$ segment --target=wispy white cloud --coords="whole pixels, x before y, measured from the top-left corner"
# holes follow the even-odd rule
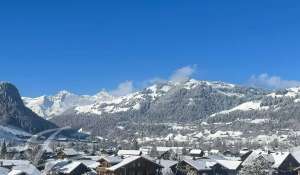
[[[198,66],[194,65],[191,65],[193,66],[187,66],[177,69],[170,77],[170,81],[175,82],[181,83],[182,82],[186,81],[191,78],[191,77],[196,71],[196,67]]]
[[[120,83],[116,89],[115,90],[111,90],[110,93],[111,94],[117,96],[121,96],[126,95],[133,92],[134,90],[133,82],[131,81],[127,81]]]
[[[248,81],[248,83],[250,86],[266,88],[273,89],[278,89],[287,88],[291,87],[300,86],[300,81],[294,80],[285,80],[278,76],[271,76],[266,73],[258,75],[252,75]]]
[[[109,91],[110,94],[116,96],[123,96],[133,92],[138,89],[146,87],[152,85],[156,83],[161,83],[165,82],[170,81],[177,83],[180,83],[186,81],[192,77],[192,76],[196,71],[197,66],[195,65],[188,65],[190,66],[185,66],[180,68],[176,70],[170,75],[168,79],[166,79],[158,77],[152,78],[141,83],[140,84],[139,88],[135,88],[134,85],[133,81],[130,81],[128,80],[119,84],[117,88],[113,90]]]

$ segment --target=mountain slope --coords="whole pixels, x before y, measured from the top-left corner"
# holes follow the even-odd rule
[[[9,83],[2,82],[1,84],[0,82],[0,124],[6,126],[13,126],[24,130],[25,131],[32,133],[36,133],[47,129],[51,129],[56,127],[56,125],[50,122],[43,119],[33,112],[23,104],[23,102],[17,89],[15,86]]]
[[[197,81],[197,80],[192,79],[181,84],[172,82],[168,82],[156,84],[137,92],[123,96],[113,96],[103,91],[93,96],[72,94],[66,91],[62,91],[53,96],[43,96],[35,98],[23,97],[24,104],[37,113],[46,118],[54,117],[63,114],[63,113],[72,111],[76,114],[92,114],[99,115],[141,111],[142,112],[148,111],[148,113],[161,113],[162,116],[170,117],[169,112],[164,113],[161,109],[169,109],[178,106],[174,109],[178,114],[181,110],[183,114],[191,113],[188,111],[194,111],[198,113],[196,117],[204,117],[213,112],[217,112],[237,105],[243,102],[245,102],[265,93],[265,91],[258,89],[241,87],[231,84],[220,82]]]
[[[124,96],[112,96],[108,93],[102,92],[96,95],[90,96],[81,96],[68,93],[64,93],[64,99],[60,94],[52,96],[33,98],[22,98],[25,102],[32,110],[43,109],[42,113],[49,113],[53,114],[57,109],[61,110],[57,115],[51,116],[51,120],[61,126],[70,125],[76,128],[83,128],[96,134],[111,133],[113,128],[119,123],[127,123],[146,122],[150,123],[155,122],[189,122],[205,120],[210,116],[221,111],[228,110],[246,102],[260,99],[270,92],[254,88],[243,87],[231,84],[220,82],[216,82],[200,81],[192,79],[182,83],[167,82],[155,84],[140,91]],[[51,105],[47,105],[44,100],[40,100],[44,103],[36,103],[38,98],[45,99],[51,99]],[[86,99],[87,103],[82,103],[82,98]],[[57,108],[52,104],[59,104]],[[63,106],[61,109],[59,106]]]

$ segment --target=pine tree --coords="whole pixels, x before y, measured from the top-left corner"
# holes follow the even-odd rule
[[[1,147],[1,150],[0,155],[2,159],[5,159],[6,158],[7,150],[6,144],[4,140]]]
[[[252,161],[252,163],[244,166],[241,170],[240,173],[240,175],[269,175],[269,173],[271,170],[271,162],[270,162],[263,157],[261,156],[259,156],[259,157]]]

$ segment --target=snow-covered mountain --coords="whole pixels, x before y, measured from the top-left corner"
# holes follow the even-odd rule
[[[259,125],[263,123],[271,128],[275,125],[278,127],[298,127],[298,123],[300,110],[300,88],[290,88],[276,91],[272,91],[256,88],[246,87],[222,82],[200,81],[191,79],[183,83],[169,82],[158,83],[136,92],[123,96],[114,96],[104,91],[94,95],[78,95],[63,91],[53,96],[45,96],[34,98],[23,97],[23,99],[26,105],[34,111],[44,117],[50,119],[58,125],[63,126],[69,125],[75,128],[81,128],[96,135],[115,137],[125,134],[118,127],[125,128],[128,133],[134,134],[140,131],[139,123],[145,123],[143,129],[150,134],[159,135],[164,132],[168,132],[168,129],[154,123],[182,123],[186,124],[205,123],[209,125],[216,123],[223,123],[225,129],[236,128],[240,129],[249,125]],[[279,126],[276,125],[281,121]]]
[[[205,93],[210,93],[216,96],[225,97],[229,102],[231,98],[237,101],[245,101],[247,99],[264,92],[256,89],[240,87],[232,84],[220,82],[199,81],[194,79],[191,79],[183,83],[169,82],[155,84],[140,91],[123,96],[114,96],[104,91],[102,91],[94,95],[77,95],[64,90],[52,96],[44,96],[32,98],[28,97],[22,97],[25,105],[41,116],[48,119],[62,114],[67,111],[71,110],[78,114],[92,114],[99,115],[141,110],[146,105],[151,103],[154,108],[155,104],[154,102],[166,104],[171,99],[167,99],[179,93],[188,92],[184,99],[181,99],[185,105],[191,108],[196,106],[201,102],[199,97]],[[172,100],[174,100],[178,97],[174,97]],[[223,106],[226,110],[226,105]]]
[[[107,92],[103,91],[99,92],[99,93],[92,96],[86,95],[77,95],[69,92],[65,90],[63,90],[52,96],[45,96],[45,95],[38,97],[33,98],[27,97],[22,97],[23,100],[26,106],[28,107],[36,113],[41,116],[48,119],[54,116],[60,115],[62,113],[71,108],[91,105],[99,101],[111,101],[114,97],[108,94]]]

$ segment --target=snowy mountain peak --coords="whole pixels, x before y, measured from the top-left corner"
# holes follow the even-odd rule
[[[187,98],[184,102],[187,106],[192,107],[196,105],[198,96],[196,93],[202,93],[202,91],[206,91],[210,93],[218,94],[218,96],[228,96],[225,98],[242,98],[252,93],[253,92],[247,92],[247,90],[243,90],[232,84],[221,82],[201,81],[193,79],[189,79],[184,82],[176,83],[170,81],[154,84],[142,90],[123,96],[114,96],[104,90],[94,95],[77,95],[65,90],[59,92],[53,96],[45,96],[34,98],[24,97],[23,99],[25,104],[35,112],[41,116],[48,118],[59,115],[68,110],[73,110],[77,113],[88,113],[100,115],[106,113],[115,113],[138,110],[142,108],[144,103],[152,103],[166,96],[171,96],[179,92],[183,89],[192,93]]]

